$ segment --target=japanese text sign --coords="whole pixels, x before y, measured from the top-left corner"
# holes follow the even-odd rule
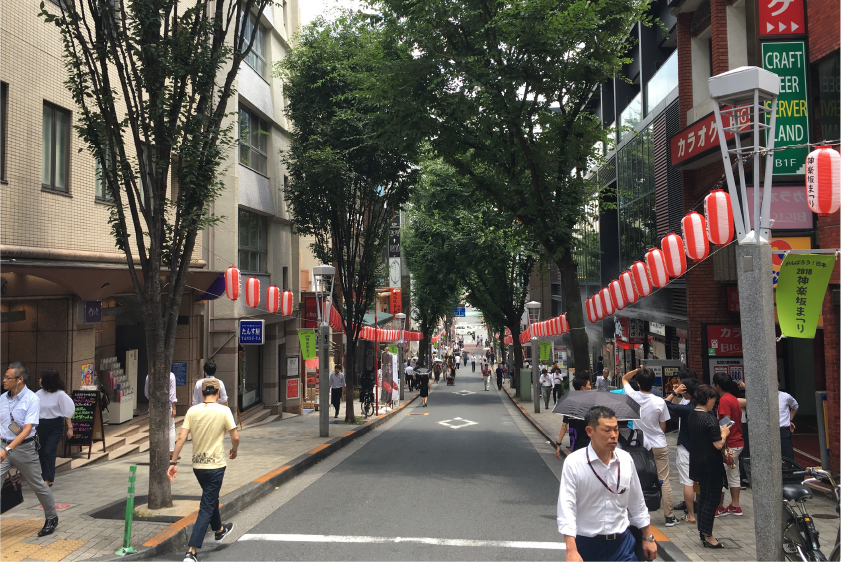
[[[540,342],[540,361],[552,361],[553,342]]]
[[[802,184],[772,185],[772,198],[770,210],[770,217],[773,221],[772,230],[791,229],[804,230],[813,228],[813,212],[808,208],[806,196],[806,187]],[[746,187],[749,212],[753,216],[753,186]]]
[[[304,301],[304,310],[303,315],[304,319],[301,326],[304,328],[317,328],[318,324],[318,302],[316,297],[307,297]]]
[[[712,355],[727,356],[742,356],[742,346],[741,327],[738,325],[706,325],[708,354]]]
[[[719,148],[719,133],[714,114],[710,114],[679,132],[670,139],[671,165],[681,164],[713,148]],[[723,114],[731,108],[725,106],[722,110],[722,121],[725,127],[730,127],[733,117]],[[733,140],[733,135],[728,133],[728,140]],[[747,118],[743,118],[741,122],[746,122]]]
[[[265,340],[265,335],[264,331],[265,325],[265,320],[239,320],[239,343],[245,345],[263,345]]]
[[[835,263],[835,257],[830,255],[802,254],[804,255],[788,255],[781,266],[776,291],[776,303],[779,322],[782,333],[789,337],[814,339],[818,318],[821,312],[825,294]]]
[[[298,334],[303,360],[317,359],[316,344],[316,333],[312,330],[298,330]]]
[[[762,42],[762,64],[765,69],[777,74],[780,78],[780,91],[777,104],[775,147],[807,144],[809,140],[808,104],[806,71],[807,63],[804,41],[789,41],[787,42]],[[809,151],[806,147],[775,151],[773,176],[804,175],[806,158]],[[770,102],[766,102],[766,106],[770,106]]]
[[[97,323],[101,322],[102,310],[101,301],[85,301],[84,306],[85,312],[84,317],[85,323]]]
[[[804,0],[759,0],[759,36],[806,34]]]

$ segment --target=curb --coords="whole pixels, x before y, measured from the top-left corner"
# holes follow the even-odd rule
[[[672,541],[657,541],[658,550],[658,554],[665,562],[692,562]],[[529,423],[544,437],[551,442],[555,441],[553,437],[545,432],[545,431],[531,416],[513,396],[509,393],[507,389],[502,389],[509,398],[517,407]],[[561,450],[562,459],[569,455],[571,451],[563,448]]]
[[[404,409],[419,397],[418,393],[395,410],[362,426],[353,427],[340,436],[331,438],[324,443],[231,492],[219,499],[221,519],[226,520],[273,491],[277,487],[291,480],[319,462],[389,420],[395,413]],[[96,562],[116,562],[139,561],[174,551],[187,545],[194,524],[198,514],[196,511],[167,527],[139,547],[137,553],[119,557],[110,555],[90,560]]]

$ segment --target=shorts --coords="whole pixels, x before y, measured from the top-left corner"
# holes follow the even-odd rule
[[[680,481],[683,486],[693,486],[693,481],[689,476],[689,451],[681,445],[677,445],[677,467]]]
[[[728,488],[740,488],[741,484],[739,465],[739,457],[744,448],[745,447],[730,447],[735,463],[735,467],[731,469],[725,465],[728,484]]]

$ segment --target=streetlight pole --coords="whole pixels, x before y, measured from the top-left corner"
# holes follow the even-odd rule
[[[400,332],[398,354],[399,389],[399,397],[400,401],[404,401],[405,368],[404,370],[404,330],[406,319],[406,315],[401,312],[394,315],[395,319],[398,321],[398,325]]]
[[[329,337],[329,310],[332,297],[335,267],[325,264],[313,267],[313,273],[316,285],[316,293],[317,303],[320,296],[320,304],[318,309],[319,327],[319,437],[329,437],[329,372],[328,365],[329,349],[328,345]],[[327,300],[325,300],[325,288],[329,277],[330,288]]]
[[[747,399],[750,403],[751,451],[752,474],[758,475],[752,482],[757,561],[781,561],[783,556],[780,538],[783,520],[781,458],[778,412],[775,323],[770,236],[770,210],[777,98],[781,82],[777,75],[757,67],[741,67],[708,79],[724,165],[738,243],[736,250],[737,276],[741,309],[741,323]],[[750,216],[744,166],[745,160],[753,157],[753,221]],[[730,155],[735,154],[741,189],[737,189]],[[765,155],[764,193],[760,193],[760,164]],[[735,137],[735,148],[729,149],[727,143],[728,137]],[[730,116],[730,127],[725,127],[722,121],[723,116]],[[761,147],[762,131],[766,131],[766,147]],[[751,137],[752,132],[753,145],[747,145],[742,142]],[[769,124],[763,123],[767,116],[771,118]],[[730,106],[730,110],[722,111],[722,106]]]
[[[540,399],[539,376],[539,339],[535,337],[533,333],[531,333],[532,338],[530,342],[532,354],[532,395],[535,413],[540,413]],[[537,301],[531,301],[525,304],[528,312],[530,327],[539,321],[540,315],[541,303]]]

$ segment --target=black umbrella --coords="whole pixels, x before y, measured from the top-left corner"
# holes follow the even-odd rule
[[[603,406],[611,408],[615,412],[617,420],[622,421],[640,419],[640,405],[626,394],[614,393],[592,390],[571,391],[560,398],[552,413],[556,413],[575,418],[583,419],[588,411],[595,406]]]

